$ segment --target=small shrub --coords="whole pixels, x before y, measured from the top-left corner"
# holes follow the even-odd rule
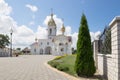
[[[68,71],[70,69],[68,67],[59,65],[58,67],[57,65],[57,69],[61,71]]]
[[[21,52],[19,52],[18,55],[23,55],[23,53]]]
[[[68,54],[63,54],[65,55],[55,57],[54,60],[58,60],[66,56],[68,56]]]
[[[54,58],[54,60],[58,60],[64,57],[65,56],[58,56]]]
[[[56,68],[59,64],[58,62],[49,61],[48,64],[52,65],[51,66]]]
[[[64,56],[68,56],[68,54],[64,54],[63,56],[66,57]]]
[[[61,60],[56,60],[55,62],[61,63],[65,62],[64,61],[60,59]]]
[[[71,53],[74,54],[78,53],[77,52],[77,50],[75,50]]]

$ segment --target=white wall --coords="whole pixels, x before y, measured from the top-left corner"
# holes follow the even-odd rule
[[[94,47],[94,53],[95,57],[94,55],[95,59],[94,57],[96,63],[98,66],[98,70],[101,75],[105,76],[106,80],[120,80],[120,17],[115,17],[111,23],[109,25],[111,29],[111,50],[112,50],[111,54],[107,55],[109,54],[105,55],[106,54],[102,55],[104,54],[98,54],[97,50],[96,52],[97,47]],[[96,59],[97,57],[97,61]]]

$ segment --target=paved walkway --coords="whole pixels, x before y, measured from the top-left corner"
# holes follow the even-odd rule
[[[12,57],[1,57],[0,60],[0,80],[72,80],[70,79],[69,79],[65,76],[64,76],[61,74],[47,67],[44,63],[45,63],[49,60],[53,59],[54,57],[55,56],[47,55],[23,55],[25,56],[14,57],[10,58]]]

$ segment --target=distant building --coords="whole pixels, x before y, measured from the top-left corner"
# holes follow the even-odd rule
[[[55,22],[53,18],[53,14],[51,14],[51,18],[48,22],[48,29],[47,27],[48,34],[48,38],[46,39],[41,39],[37,40],[37,38],[36,38],[34,43],[30,45],[31,49],[31,54],[35,55],[44,54],[58,55],[71,54],[72,54],[71,46],[72,42],[72,40],[71,36],[66,36],[64,35],[65,29],[64,24],[63,24],[61,29],[62,33],[61,35],[56,35],[57,29],[56,23]]]
[[[22,50],[23,54],[27,54],[26,55],[30,54],[30,49],[27,47]]]

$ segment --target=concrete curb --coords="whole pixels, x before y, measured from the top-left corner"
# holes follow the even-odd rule
[[[59,73],[71,80],[87,80],[85,79],[79,79],[66,73],[58,70],[57,69],[52,67],[46,63],[44,63],[47,67],[57,72],[58,73]]]

